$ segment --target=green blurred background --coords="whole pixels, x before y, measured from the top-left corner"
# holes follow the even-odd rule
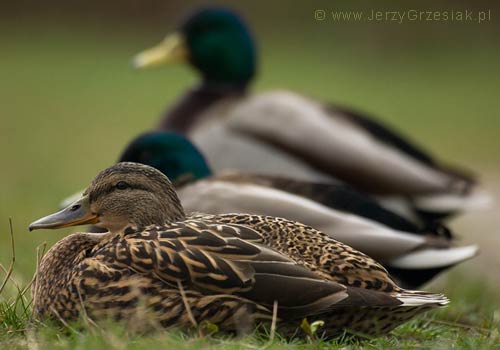
[[[174,26],[177,19],[204,2],[164,1],[104,1],[89,0],[77,2],[57,1],[30,2],[22,1],[3,4],[0,16],[0,119],[0,145],[2,164],[0,175],[0,261],[5,267],[11,259],[8,218],[12,217],[17,248],[15,278],[26,283],[33,273],[35,264],[35,247],[44,241],[51,244],[72,230],[27,232],[30,221],[56,210],[59,200],[86,185],[98,171],[116,161],[120,151],[131,138],[155,125],[160,112],[196,81],[197,77],[189,67],[179,65],[139,72],[131,69],[131,58],[135,53],[156,43]],[[372,113],[422,144],[439,158],[474,170],[484,179],[485,187],[499,198],[500,93],[500,4],[470,1],[401,3],[397,2],[295,1],[260,2],[244,1],[236,4],[226,2],[246,17],[258,39],[260,54],[259,76],[254,85],[255,90],[286,88]],[[469,214],[453,222],[453,227],[465,242],[479,242],[483,255],[457,268],[455,273],[485,280],[494,285],[500,285],[499,230],[498,202],[491,210]],[[314,13],[318,10],[341,11],[448,10],[491,11],[491,21],[479,24],[474,22],[437,22],[419,21],[403,23],[387,22],[315,20]]]

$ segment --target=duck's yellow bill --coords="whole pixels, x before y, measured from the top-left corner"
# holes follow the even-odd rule
[[[53,229],[88,224],[94,224],[99,222],[98,216],[90,211],[89,199],[87,195],[85,195],[62,210],[53,214],[46,216],[35,221],[28,226],[30,231],[38,229]]]
[[[161,43],[154,47],[146,50],[136,55],[133,60],[133,64],[135,68],[143,68],[184,61],[188,60],[188,50],[183,36],[179,33],[174,33],[167,36]]]

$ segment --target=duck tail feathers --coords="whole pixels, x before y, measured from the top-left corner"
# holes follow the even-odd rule
[[[441,307],[445,306],[450,303],[448,298],[442,294],[438,294],[425,292],[417,291],[404,290],[395,296],[398,300],[402,302],[402,306],[416,307],[421,306],[437,307]]]

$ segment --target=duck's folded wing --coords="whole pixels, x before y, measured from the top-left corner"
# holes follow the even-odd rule
[[[478,186],[477,178],[472,172],[437,161],[427,152],[414,143],[407,137],[397,133],[370,116],[349,109],[336,106],[325,106],[328,113],[334,117],[344,118],[360,129],[366,132],[380,143],[389,146],[410,158],[420,162],[437,171],[448,176],[449,184],[447,190],[415,197],[413,204],[423,218],[437,219],[459,212],[485,208],[490,206],[493,198],[483,189]]]
[[[224,181],[224,179],[203,180],[182,189],[179,194],[186,210],[191,211],[199,211],[214,214],[236,212],[287,218],[293,221],[300,222],[318,229],[334,239],[353,247],[382,262],[386,262],[427,245],[427,238],[421,235],[393,229],[375,221],[356,215],[331,208],[307,198],[302,197],[282,190],[250,183]]]
[[[309,199],[317,203],[333,209],[363,217],[383,224],[396,230],[424,234],[419,225],[385,208],[378,203],[376,199],[346,184],[326,183],[307,181],[286,177],[256,174],[242,174],[233,172],[229,172],[215,177],[216,180],[245,184],[253,184],[260,185],[279,190]]]
[[[422,162],[434,167],[439,166],[430,154],[419,147],[408,139],[385,126],[373,118],[353,110],[337,106],[329,105],[324,105],[325,110],[330,114],[344,118],[350,121],[358,127],[366,131],[373,137],[400,150],[406,154]]]
[[[281,91],[276,91],[254,96],[236,108],[228,123],[229,127],[236,131],[288,151],[301,159],[307,164],[350,183],[366,191],[383,194],[398,194],[417,195],[442,192],[462,193],[471,181],[467,175],[458,176],[455,171],[446,171],[435,165],[430,157],[383,127],[374,128],[372,124],[360,122],[360,118],[349,117],[342,111],[334,111],[315,101],[293,93]]]
[[[106,251],[97,253],[102,258],[112,260],[139,273],[152,274],[175,287],[180,282],[187,289],[194,289],[209,294],[236,294],[263,305],[271,307],[276,300],[280,312],[289,312],[298,317],[316,313],[328,308],[347,297],[345,286],[335,282],[327,281],[283,255],[267,247],[241,239],[256,234],[242,226],[235,226],[219,224],[208,224],[189,220],[185,222],[172,224],[168,227],[152,226],[140,232],[128,234]]]

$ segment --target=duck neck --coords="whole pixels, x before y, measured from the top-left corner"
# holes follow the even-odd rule
[[[131,216],[125,226],[126,227],[142,228],[150,225],[157,224],[155,225],[179,221],[183,220],[186,216],[183,209],[181,205],[176,205],[167,201],[156,202],[156,207],[149,206],[145,206],[145,208],[150,208],[147,210],[135,210],[136,214]]]
[[[247,91],[248,82],[233,84],[224,84],[208,81],[204,81],[203,83],[187,92],[178,103],[164,112],[160,120],[159,129],[166,131],[175,131],[183,134],[187,134],[207,109],[219,102],[226,99],[242,97]]]

